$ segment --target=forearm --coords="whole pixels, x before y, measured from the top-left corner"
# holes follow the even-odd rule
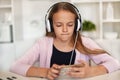
[[[94,76],[106,74],[108,72],[106,68],[102,65],[97,65],[99,66],[95,66],[91,67],[91,69],[88,77],[93,77]]]
[[[33,77],[46,77],[47,75],[48,70],[49,69],[45,68],[34,67],[33,66],[29,68],[26,74],[26,76]]]

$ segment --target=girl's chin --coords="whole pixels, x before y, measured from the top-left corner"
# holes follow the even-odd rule
[[[70,37],[64,36],[60,37],[58,39],[64,42],[71,40],[70,39]]]
[[[71,40],[68,38],[60,38],[62,39],[60,40],[65,42]]]

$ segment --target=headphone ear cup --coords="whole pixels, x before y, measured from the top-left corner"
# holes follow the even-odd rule
[[[48,32],[51,32],[51,28],[49,18],[47,21],[47,28]]]
[[[81,23],[79,19],[77,19],[77,27],[76,31],[79,31],[81,27]]]

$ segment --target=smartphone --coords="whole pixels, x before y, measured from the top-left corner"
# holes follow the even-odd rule
[[[58,80],[69,79],[75,79],[73,78],[72,77],[68,75],[68,71],[70,71],[70,67],[83,67],[85,65],[83,64],[75,64],[73,65],[65,65],[60,71],[59,77],[56,79],[54,80]]]

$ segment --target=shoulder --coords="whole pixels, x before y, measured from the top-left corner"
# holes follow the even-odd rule
[[[38,41],[36,42],[40,43],[44,43],[53,41],[53,38],[51,37],[42,37],[36,40]]]
[[[92,42],[96,42],[95,41],[88,37],[82,36],[81,35],[82,42],[83,44],[87,44]]]
[[[88,37],[82,36],[81,35],[82,42],[85,47],[92,49],[101,49],[99,45],[98,45],[96,41]]]
[[[52,45],[53,43],[53,38],[51,37],[42,37],[38,39],[35,41],[35,45],[34,43],[32,48],[35,49],[42,50],[43,52],[44,48],[45,50],[47,46],[48,47]]]

